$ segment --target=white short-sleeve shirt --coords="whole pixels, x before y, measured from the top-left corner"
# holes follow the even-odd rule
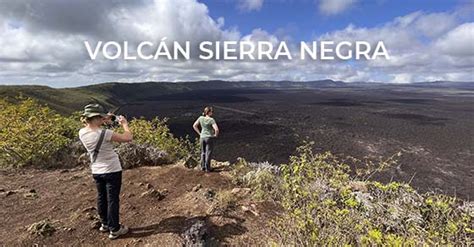
[[[122,169],[118,155],[115,151],[113,144],[111,140],[113,134],[113,130],[106,130],[103,142],[99,150],[96,161],[93,163],[91,165],[92,174],[103,174],[117,172],[122,170]],[[98,129],[82,128],[79,132],[79,137],[82,143],[89,153],[93,152],[99,139],[102,129]]]

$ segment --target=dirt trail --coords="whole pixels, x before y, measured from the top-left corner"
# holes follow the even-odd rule
[[[198,220],[204,220],[209,227],[209,237],[211,245],[263,245],[266,241],[265,223],[274,213],[271,207],[257,204],[259,215],[243,212],[239,206],[249,202],[248,199],[237,202],[237,206],[226,213],[217,214],[209,213],[209,209],[217,199],[208,197],[209,191],[219,193],[219,191],[230,190],[234,188],[230,177],[224,172],[216,172],[208,174],[176,165],[160,167],[144,167],[124,171],[121,198],[121,222],[132,228],[132,232],[120,239],[112,241],[108,239],[106,234],[92,228],[96,211],[95,198],[96,194],[94,182],[87,168],[67,170],[43,171],[34,170],[12,171],[0,171],[0,232],[0,246],[34,245],[65,246],[183,246],[182,232]],[[41,236],[33,235],[27,231],[28,225],[48,219],[56,230],[51,236]],[[153,189],[166,193],[162,200],[142,194]],[[197,184],[201,185],[200,189],[195,188]]]

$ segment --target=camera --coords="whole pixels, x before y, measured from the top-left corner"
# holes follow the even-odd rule
[[[120,123],[119,122],[118,116],[114,115],[110,115],[110,119],[112,123],[116,124]]]
[[[107,124],[106,122],[106,126],[113,128],[118,127],[119,125],[119,117],[113,114],[109,114],[109,120],[110,120]]]

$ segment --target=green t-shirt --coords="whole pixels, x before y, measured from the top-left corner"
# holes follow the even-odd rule
[[[201,127],[201,133],[200,138],[203,138],[214,137],[215,133],[214,128],[211,126],[216,123],[215,121],[212,117],[200,116],[198,119],[199,123]]]

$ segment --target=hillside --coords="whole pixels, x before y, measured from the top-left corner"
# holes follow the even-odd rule
[[[0,97],[5,98],[5,97],[14,98],[20,94],[29,97],[36,99],[63,114],[68,114],[78,110],[87,103],[94,102],[98,102],[111,109],[118,107],[125,104],[140,101],[154,99],[158,96],[205,90],[227,90],[250,89],[260,89],[281,90],[296,89],[303,90],[331,88],[355,88],[356,90],[373,88],[375,89],[406,88],[445,89],[457,88],[469,90],[474,89],[474,83],[470,82],[425,82],[403,85],[376,83],[369,83],[361,82],[347,83],[340,81],[327,80],[298,82],[294,81],[227,81],[213,80],[213,81],[169,82],[155,82],[123,83],[111,82],[79,87],[73,88],[53,88],[45,86],[28,85],[20,86],[12,86],[0,85]]]
[[[56,110],[64,114],[68,114],[81,109],[86,104],[92,102],[98,102],[111,109],[115,108],[127,103],[131,103],[156,97],[156,96],[207,89],[227,89],[260,88],[283,89],[294,88],[298,89],[326,87],[335,87],[344,85],[344,83],[325,80],[326,81],[303,82],[279,81],[247,81],[243,82],[209,81],[185,82],[176,83],[166,82],[119,83],[105,83],[74,88],[61,88],[57,89],[45,86],[26,85],[24,86],[4,86],[0,85],[0,97],[5,98],[14,98],[20,94],[24,96],[34,98]]]
[[[162,167],[144,167],[124,171],[121,202],[121,221],[131,227],[132,232],[124,238],[111,242],[106,235],[95,230],[96,216],[95,199],[96,195],[95,186],[90,176],[88,167],[81,167],[69,170],[41,171],[30,170],[19,173],[4,171],[0,173],[1,186],[0,191],[0,223],[5,227],[0,228],[0,246],[34,245],[61,246],[145,246],[180,246],[183,241],[182,235],[190,226],[199,221],[204,220],[208,226],[209,243],[214,245],[218,243],[222,244],[243,245],[247,243],[265,244],[263,236],[268,233],[261,225],[265,224],[274,212],[271,207],[265,207],[257,203],[258,217],[250,212],[245,212],[240,208],[255,203],[246,195],[233,204],[234,210],[223,212],[213,211],[220,200],[218,195],[235,189],[227,172],[206,174],[196,170],[191,170],[178,165],[171,165]],[[46,235],[34,234],[27,230],[29,226],[47,219],[54,231],[49,237],[47,230],[42,232]],[[147,192],[155,190],[163,193],[163,199]],[[233,194],[234,199],[239,199],[239,194]]]
[[[1,100],[0,157],[0,224],[7,227],[0,228],[0,245],[53,245],[174,246],[256,245],[261,246],[314,246],[329,245],[372,246],[379,245],[396,246],[453,245],[472,246],[474,206],[472,201],[434,191],[420,192],[407,183],[399,180],[382,181],[375,179],[375,175],[389,169],[400,169],[397,160],[401,153],[376,162],[347,157],[342,158],[327,152],[314,152],[314,141],[304,143],[296,148],[286,164],[274,165],[268,162],[251,162],[241,157],[235,162],[212,162],[213,172],[207,173],[195,170],[199,159],[199,146],[188,139],[176,138],[163,120],[132,119],[129,125],[134,135],[134,142],[118,144],[115,148],[123,168],[123,189],[121,194],[122,222],[132,227],[132,232],[111,243],[104,234],[99,234],[97,213],[94,206],[96,193],[89,169],[90,162],[82,144],[77,141],[77,132],[81,125],[74,116],[63,116],[29,98],[14,104]],[[350,165],[355,165],[356,169],[352,171]]]
[[[195,138],[191,125],[206,104],[216,108],[216,118],[223,131],[215,154],[216,159],[234,161],[240,156],[252,161],[269,161],[276,164],[285,163],[301,141],[307,139],[315,141],[314,151],[330,151],[342,156],[350,155],[359,158],[369,158],[375,161],[403,151],[398,167],[377,176],[377,180],[386,182],[394,180],[408,182],[421,191],[441,190],[445,193],[467,199],[474,197],[474,193],[470,169],[473,157],[471,136],[474,124],[474,115],[472,109],[474,102],[474,82],[432,82],[403,85],[358,82],[348,83],[326,80],[309,82],[269,81],[244,81],[240,82],[214,81],[182,82],[106,83],[76,88],[55,89],[37,86],[0,86],[0,97],[13,97],[19,93],[38,99],[42,104],[46,103],[64,115],[81,110],[83,106],[91,101],[99,101],[109,109],[119,109],[118,113],[131,118],[167,118],[169,127],[174,136]]]

